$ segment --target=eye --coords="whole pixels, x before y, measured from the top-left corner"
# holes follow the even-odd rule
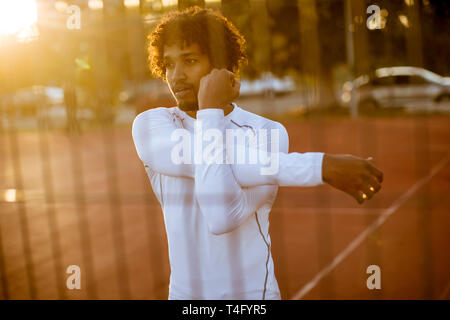
[[[186,58],[186,63],[189,64],[193,64],[197,62],[197,59],[192,58],[188,58],[187,60]]]
[[[166,62],[165,64],[165,68],[168,69],[172,69],[174,66],[175,65],[171,62]]]

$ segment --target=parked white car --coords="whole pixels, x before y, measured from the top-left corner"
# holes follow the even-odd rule
[[[296,86],[295,81],[292,77],[286,76],[282,78],[275,77],[272,73],[268,72],[264,72],[260,78],[253,80],[241,79],[240,92],[240,97],[263,95],[272,95],[295,92]]]
[[[349,107],[352,87],[356,89],[356,97],[359,108],[400,107],[419,109],[427,109],[432,105],[450,101],[450,78],[441,76],[423,68],[404,66],[375,69],[374,76],[363,75],[357,78],[352,82],[346,82],[343,87],[340,97],[341,104]]]

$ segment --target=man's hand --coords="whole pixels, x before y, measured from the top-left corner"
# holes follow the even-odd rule
[[[323,159],[322,168],[322,176],[323,181],[338,189],[347,193],[353,197],[360,205],[366,200],[371,199],[373,195],[380,190],[383,179],[383,173],[378,169],[369,161],[372,158],[366,159],[359,158],[351,155],[335,155],[325,154]]]
[[[200,85],[198,93],[198,97],[199,109],[214,108],[223,108],[239,96],[240,82],[233,73],[225,69],[214,69],[200,80]]]

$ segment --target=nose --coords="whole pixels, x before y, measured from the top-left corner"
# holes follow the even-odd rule
[[[186,80],[186,74],[183,65],[180,63],[176,63],[173,70],[172,79],[174,81]]]

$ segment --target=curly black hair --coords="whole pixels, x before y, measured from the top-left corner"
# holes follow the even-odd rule
[[[161,22],[156,26],[154,30],[148,37],[149,42],[148,47],[150,69],[154,75],[165,80],[165,75],[166,71],[163,59],[165,45],[179,44],[183,47],[196,43],[199,45],[201,51],[208,56],[211,63],[215,68],[225,68],[233,72],[238,75],[242,66],[247,63],[246,48],[246,43],[244,38],[233,24],[225,17],[220,13],[211,9],[196,6],[180,11],[173,11],[163,16]]]

